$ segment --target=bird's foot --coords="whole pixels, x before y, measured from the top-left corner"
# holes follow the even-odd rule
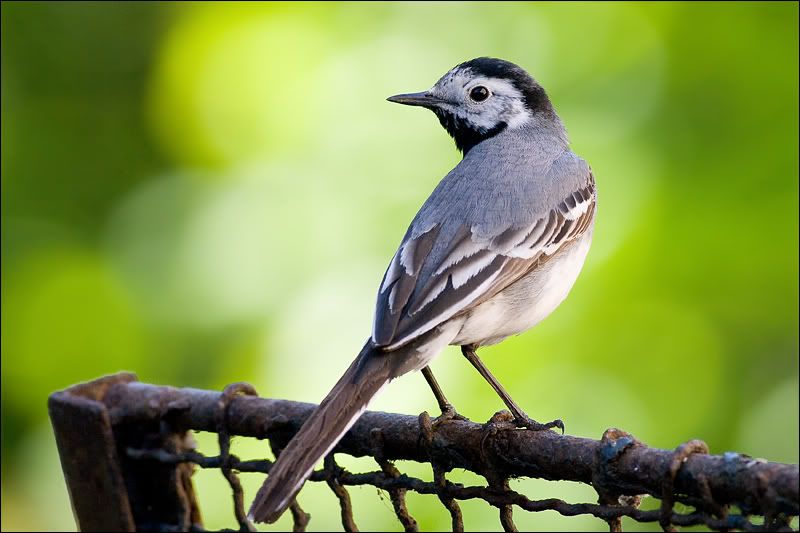
[[[469,419],[459,414],[452,405],[448,403],[449,404],[445,404],[440,415],[435,419],[435,424],[437,425],[443,422],[451,420],[456,420],[465,421]]]
[[[555,428],[559,428],[564,435],[565,427],[563,421],[559,419],[557,419],[547,423],[540,423],[527,416],[521,416],[515,418],[513,421],[517,427],[524,428],[535,431],[549,430]]]

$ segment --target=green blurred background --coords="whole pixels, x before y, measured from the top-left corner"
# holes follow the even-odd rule
[[[264,396],[319,402],[369,334],[375,290],[406,226],[436,183],[458,160],[458,153],[431,113],[385,103],[389,94],[426,89],[454,64],[482,54],[506,58],[526,67],[547,89],[570,132],[575,151],[592,163],[599,187],[599,209],[593,249],[568,301],[534,331],[482,351],[484,359],[531,415],[541,420],[562,417],[570,434],[599,438],[606,427],[622,427],[651,445],[670,448],[690,438],[704,438],[716,454],[730,449],[775,461],[798,463],[798,3],[374,4],[2,3],[2,529],[73,529],[71,514],[45,407],[49,392],[123,368],[150,382],[217,389],[232,381],[250,380]],[[432,365],[454,404],[466,416],[483,421],[503,405],[452,347]],[[388,388],[372,407],[406,413],[436,410],[422,378],[412,374]],[[234,526],[228,489],[219,471],[196,475],[207,528]],[[400,530],[387,497],[365,487],[352,491],[361,528]],[[339,528],[336,500],[325,487],[312,486],[300,496],[315,529]],[[517,512],[520,529],[556,530],[608,529],[599,519]],[[512,484],[533,498],[596,499],[590,487],[530,480]],[[425,529],[446,529],[450,520],[435,498],[409,495],[410,509]],[[496,512],[479,501],[462,505],[469,529],[499,529]],[[265,446],[241,440],[235,450],[248,457],[265,456]],[[245,475],[246,497],[251,499],[262,477]],[[347,467],[372,470],[370,461],[341,459]],[[200,434],[201,449],[215,453],[213,436]],[[428,476],[424,465],[401,464],[407,473]],[[452,479],[474,483],[474,477],[456,472]]]

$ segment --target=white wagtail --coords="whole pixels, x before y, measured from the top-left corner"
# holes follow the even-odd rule
[[[316,463],[330,452],[366,408],[371,399],[391,380],[410,371],[422,370],[444,414],[455,415],[427,366],[446,345],[456,345],[501,397],[520,425],[536,430],[563,426],[559,420],[544,425],[534,421],[513,401],[476,355],[477,347],[490,345],[529,329],[546,317],[564,300],[576,280],[590,246],[595,212],[595,182],[588,163],[570,151],[566,132],[543,88],[519,66],[503,60],[481,57],[451,68],[429,91],[391,96],[388,101],[431,109],[464,155],[460,163],[440,182],[414,218],[389,265],[379,289],[372,334],[353,363],[281,453],[250,509],[251,520],[273,522],[281,515],[311,473]]]

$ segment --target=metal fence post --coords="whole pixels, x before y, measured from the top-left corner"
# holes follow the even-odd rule
[[[119,373],[53,393],[49,398],[48,407],[63,470],[77,526],[80,531],[139,531],[155,529],[160,525],[169,524],[179,530],[188,530],[202,526],[191,480],[192,465],[145,464],[127,459],[126,449],[130,447],[154,446],[180,452],[191,448],[191,437],[185,432],[174,430],[163,421],[156,427],[134,427],[113,423],[112,416],[103,401],[106,393],[112,386],[137,381],[136,375],[128,373]]]

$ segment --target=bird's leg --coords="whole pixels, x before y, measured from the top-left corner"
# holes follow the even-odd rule
[[[465,418],[458,414],[452,405],[447,399],[428,365],[422,369],[422,373],[435,396],[441,412],[440,419],[458,419],[465,420]]]
[[[490,384],[512,413],[518,426],[534,430],[544,430],[558,427],[564,432],[564,423],[559,419],[543,424],[536,421],[529,417],[510,396],[507,392],[478,357],[474,347],[469,345],[461,346],[462,353],[465,357],[478,371],[485,380]]]

